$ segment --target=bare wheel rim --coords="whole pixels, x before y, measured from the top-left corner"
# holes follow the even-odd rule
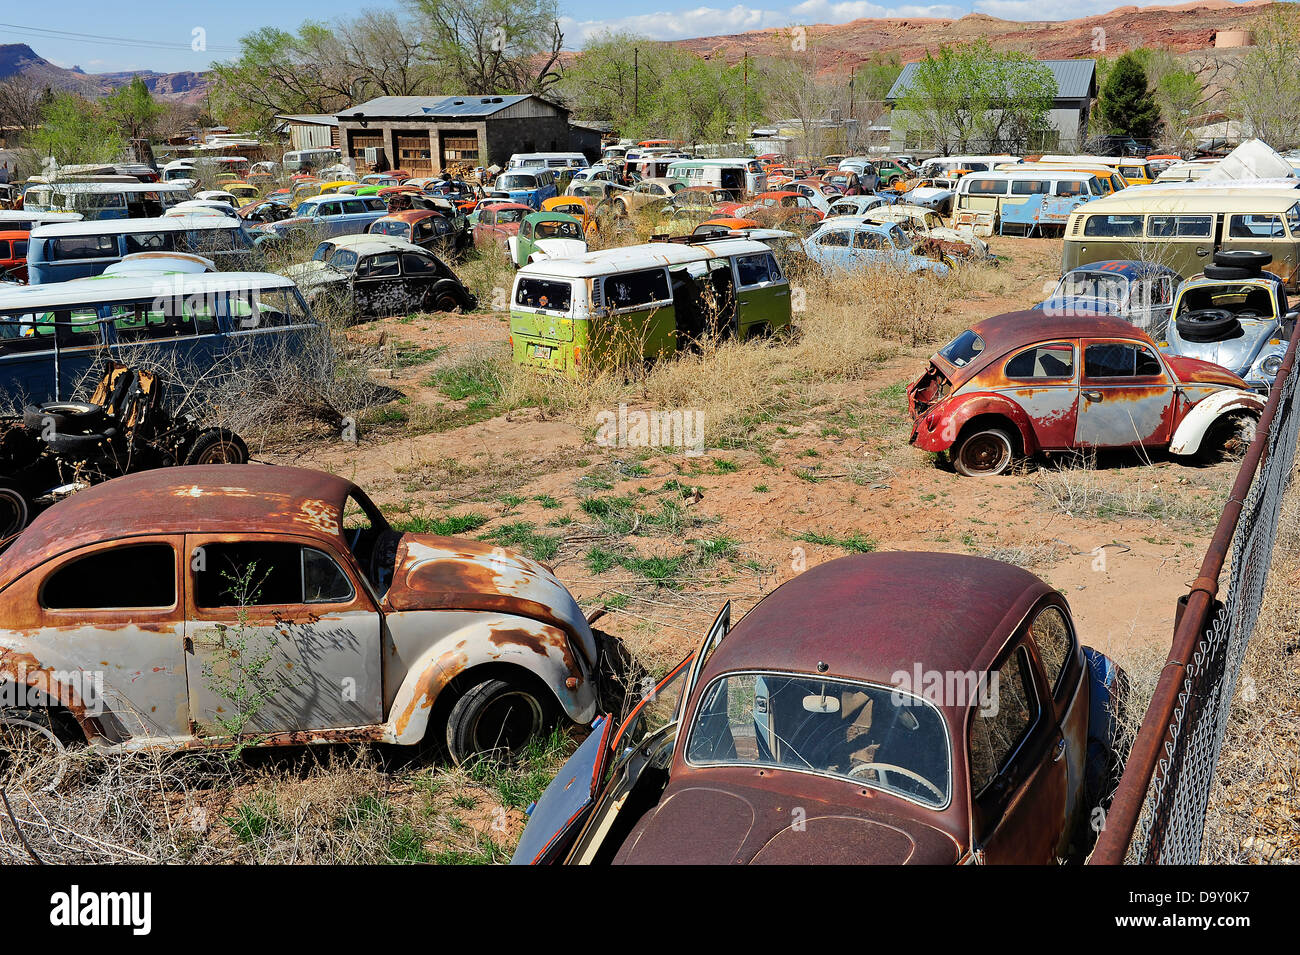
[[[542,726],[543,716],[541,705],[533,695],[521,690],[512,690],[496,696],[483,707],[475,720],[471,737],[475,750],[479,752],[517,753]]]
[[[49,728],[28,720],[14,717],[2,717],[0,721],[0,786],[10,792],[40,793],[53,790],[61,781],[66,770],[66,750],[63,744]]]
[[[1010,456],[1010,450],[1003,438],[991,432],[984,432],[974,436],[963,444],[961,451],[962,462],[970,472],[981,473],[996,473],[1006,466]]]
[[[200,464],[219,464],[242,460],[242,455],[234,442],[223,438],[210,445],[200,454],[195,463]]]

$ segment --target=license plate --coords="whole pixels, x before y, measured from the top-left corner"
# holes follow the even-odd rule
[[[537,345],[532,346],[532,353],[534,358],[549,361],[555,349],[551,346]]]

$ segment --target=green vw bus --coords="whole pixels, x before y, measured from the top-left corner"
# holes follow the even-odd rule
[[[511,297],[511,338],[514,362],[544,372],[575,377],[585,369],[600,369],[670,355],[711,333],[745,340],[785,328],[791,321],[790,286],[770,248],[761,242],[740,238],[701,242],[659,242],[595,252],[571,258],[540,261],[524,266],[516,276]]]

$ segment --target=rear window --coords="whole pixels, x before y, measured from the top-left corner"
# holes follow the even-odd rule
[[[523,307],[568,312],[571,306],[572,298],[572,286],[570,282],[557,280],[524,277],[519,279],[516,289],[515,303]]]
[[[972,330],[966,330],[939,351],[939,355],[956,367],[963,367],[980,355],[984,348],[984,343],[981,337]]]

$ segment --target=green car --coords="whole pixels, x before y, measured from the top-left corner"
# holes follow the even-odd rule
[[[908,179],[911,175],[910,171],[891,160],[876,160],[874,165],[878,173],[880,185],[892,185],[898,181]]]
[[[507,244],[510,258],[517,268],[542,259],[575,257],[586,253],[587,248],[581,220],[569,214],[550,212],[535,212],[522,218],[517,234],[508,237]]]

